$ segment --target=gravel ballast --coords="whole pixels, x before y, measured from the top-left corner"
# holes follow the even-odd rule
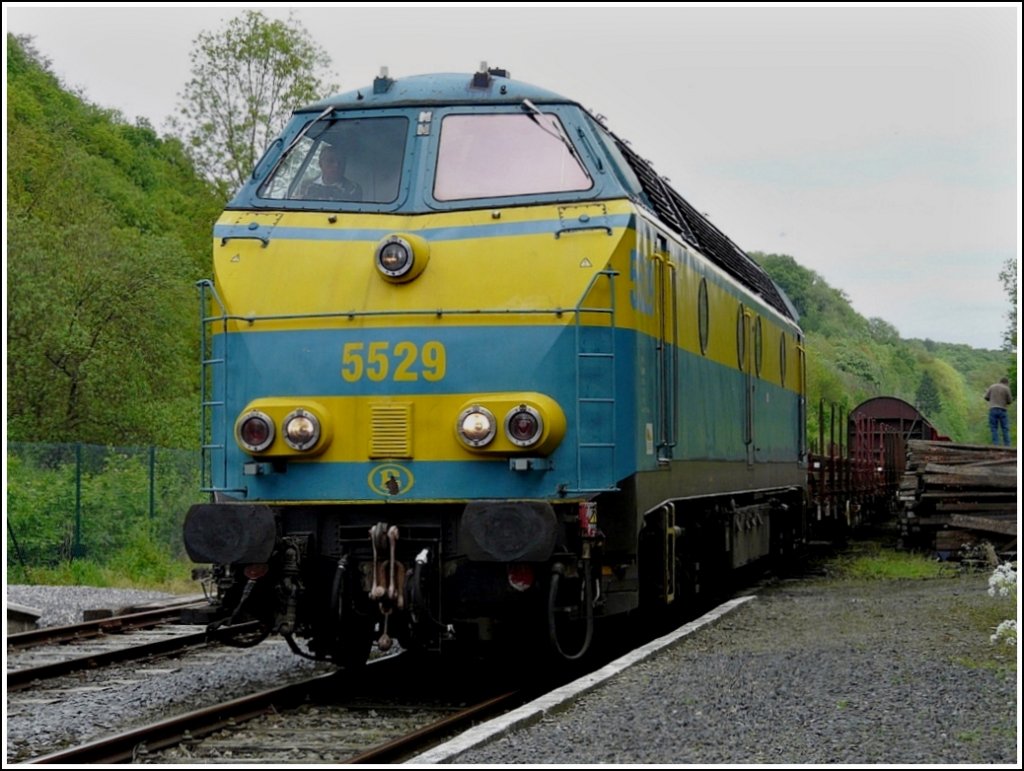
[[[6,730],[6,762],[21,762],[53,751],[165,719],[184,712],[281,685],[334,669],[331,665],[309,661],[293,654],[281,638],[274,638],[252,649],[211,648],[207,651],[81,672],[58,679],[39,689],[7,695]],[[8,586],[7,600],[43,610],[42,625],[51,626],[82,621],[82,610],[103,608],[116,610],[144,602],[175,597],[167,594],[130,590],[45,586]]]
[[[757,592],[757,598],[549,713],[536,723],[446,759],[457,764],[709,764],[1014,763],[1019,756],[1017,733],[1017,672],[1007,666],[1013,654],[993,664],[993,647],[978,614],[998,605],[1013,615],[1011,602],[986,596],[987,574],[914,581],[785,581]],[[80,674],[69,690],[25,702],[8,695],[7,760],[15,763],[58,747],[134,727],[205,704],[307,676],[322,667],[295,656],[277,639],[254,648],[180,658]],[[51,619],[89,607],[120,607],[151,598],[108,590],[44,587],[34,596],[8,586],[8,599],[25,604],[65,603],[65,609],[41,608]]]
[[[154,601],[175,599],[175,595],[159,592],[129,589],[112,589],[78,586],[12,585],[6,587],[6,600],[42,612],[37,625],[41,627],[63,626],[83,622],[83,611],[90,610],[107,609],[116,612],[129,607]]]
[[[987,631],[976,622],[978,609],[999,601],[986,596],[987,577],[976,575],[932,580],[849,582],[786,582],[582,696],[530,726],[448,759],[458,764],[656,764],[1013,763],[1019,759],[1017,732],[1017,676],[1006,664],[990,666],[993,650]],[[1004,600],[1009,615],[1015,613],[1011,603]]]

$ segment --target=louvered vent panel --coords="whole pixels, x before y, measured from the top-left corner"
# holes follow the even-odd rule
[[[646,196],[658,217],[667,225],[700,250],[704,255],[764,298],[766,302],[788,317],[792,317],[792,313],[773,282],[764,270],[676,191],[664,182],[647,162],[638,155],[627,145],[616,137],[616,145],[637,177]]]
[[[371,425],[370,458],[412,458],[412,404],[389,402],[371,405]]]

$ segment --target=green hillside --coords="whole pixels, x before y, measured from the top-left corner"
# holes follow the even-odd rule
[[[902,339],[891,324],[880,318],[867,319],[856,313],[843,292],[828,285],[818,274],[799,265],[791,256],[754,252],[750,253],[787,294],[799,312],[808,345],[809,438],[817,437],[816,407],[821,399],[849,410],[869,398],[882,395],[899,397],[918,407],[940,432],[959,442],[988,443],[987,404],[982,397],[987,387],[1008,372],[1014,356],[1006,351],[974,349],[966,345],[942,343],[930,340]]]
[[[177,140],[160,138],[146,123],[128,124],[120,114],[91,105],[64,88],[29,43],[7,35],[7,385],[8,439],[12,441],[77,441],[104,444],[152,444],[181,447],[194,445],[197,437],[197,302],[193,282],[209,273],[210,231],[222,203],[196,174]]]

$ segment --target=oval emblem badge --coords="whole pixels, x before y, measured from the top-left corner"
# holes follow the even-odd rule
[[[391,497],[407,492],[414,484],[413,474],[406,468],[399,464],[382,464],[373,468],[370,472],[368,478],[369,487],[376,493]]]

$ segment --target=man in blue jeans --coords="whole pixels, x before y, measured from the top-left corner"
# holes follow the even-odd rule
[[[990,402],[989,417],[989,427],[991,432],[993,444],[999,445],[999,433],[1001,429],[1004,446],[1010,446],[1007,406],[1012,402],[1012,396],[1008,384],[1008,377],[1002,377],[999,382],[989,387],[984,396],[985,400]]]

